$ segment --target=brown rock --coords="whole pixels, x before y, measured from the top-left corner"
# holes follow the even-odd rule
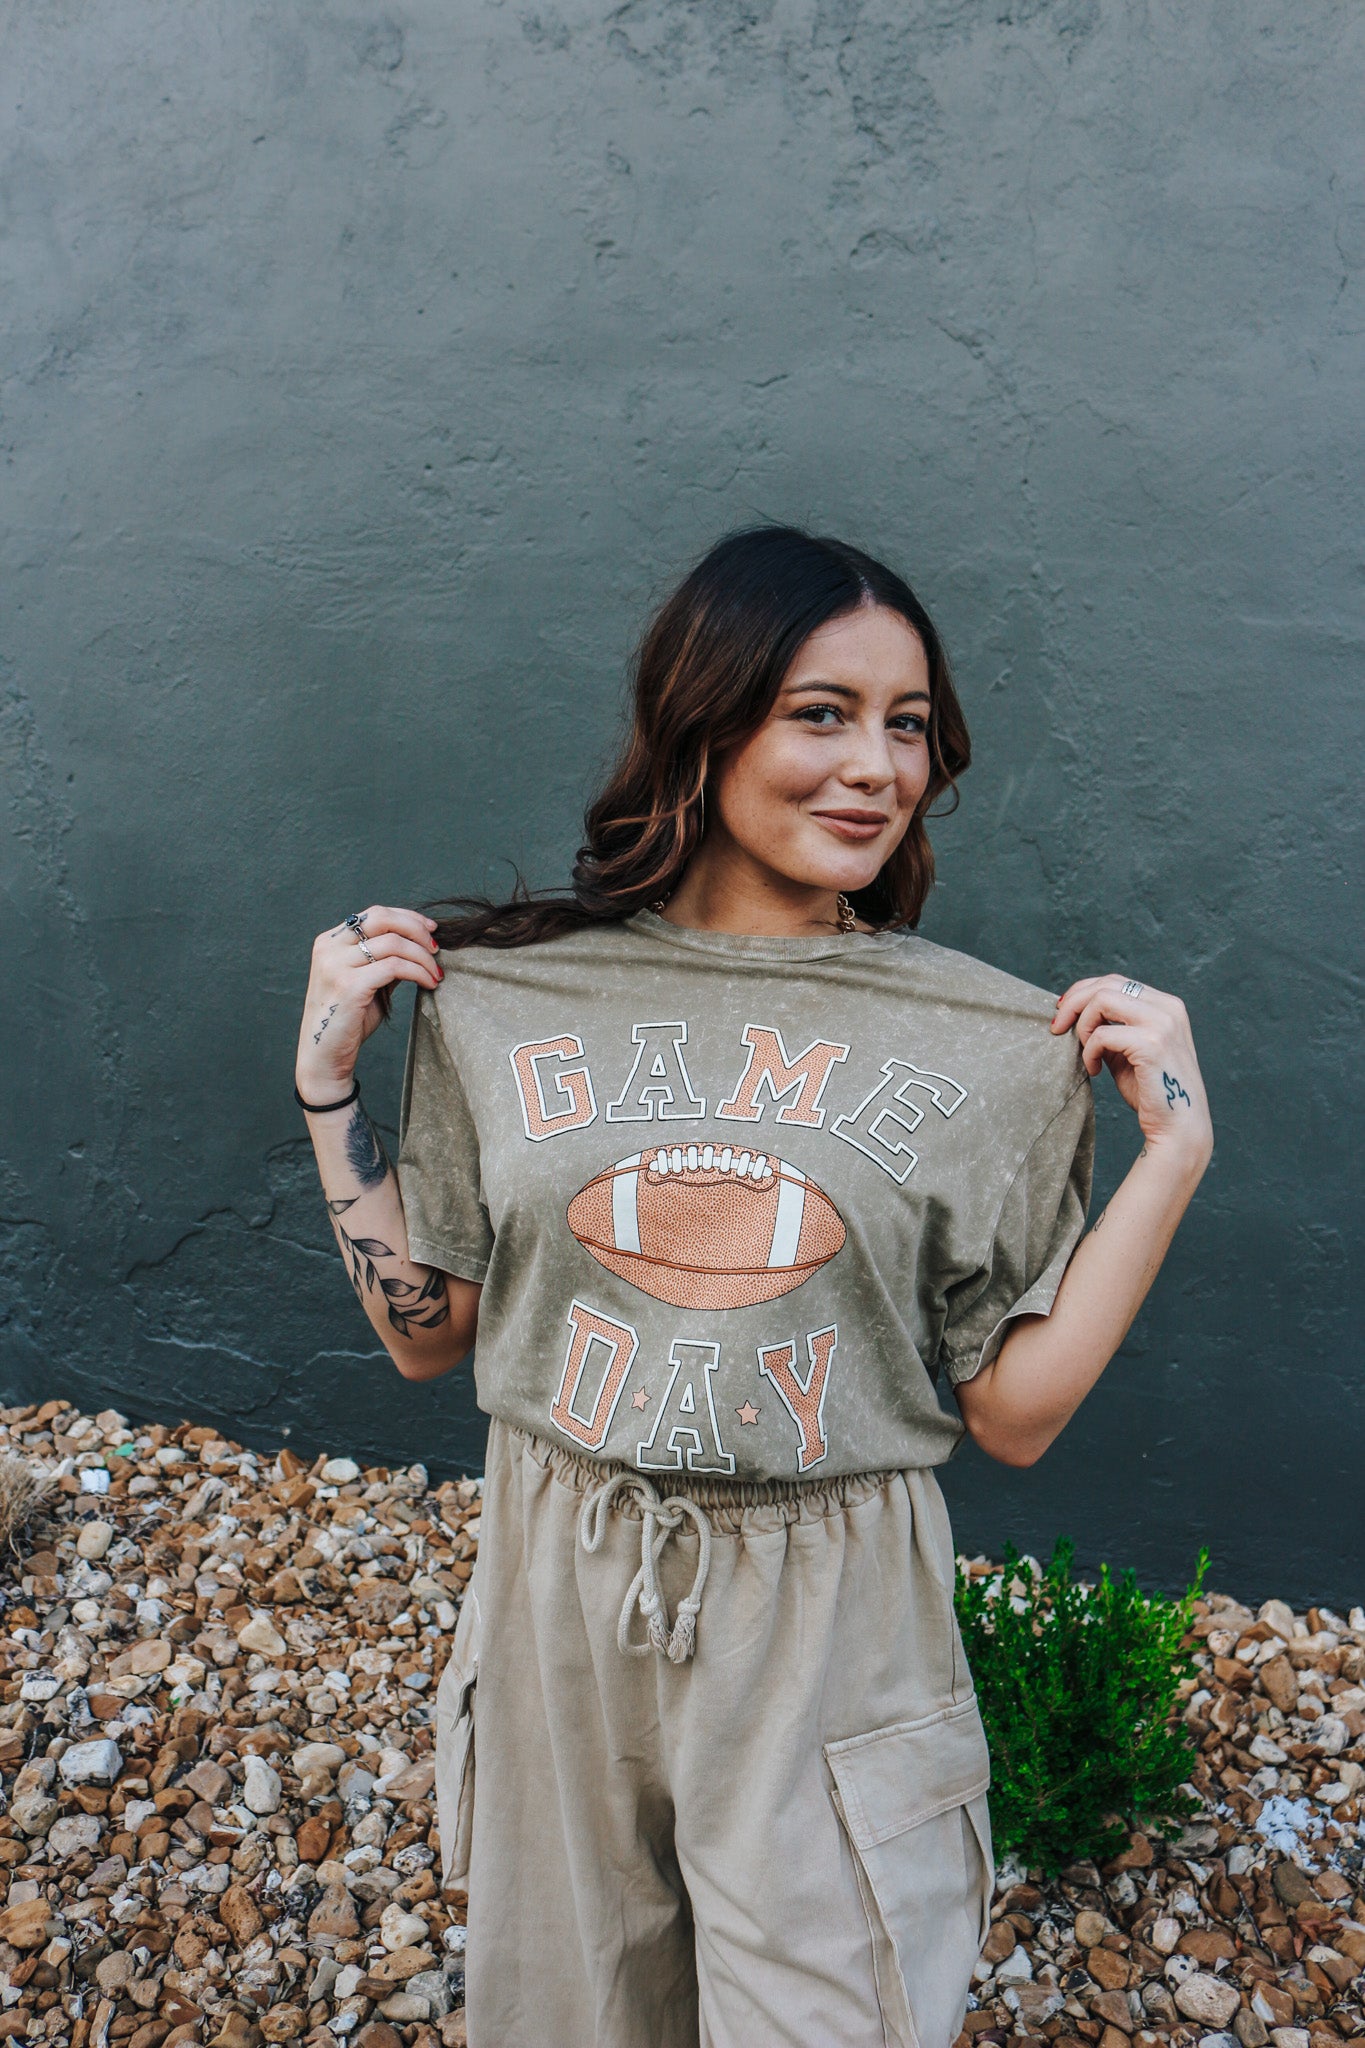
[[[353,1596],[353,1604],[361,1619],[367,1622],[389,1622],[411,1601],[408,1589],[397,1581],[386,1579],[372,1579],[361,1582]]]
[[[204,1799],[210,1806],[222,1804],[232,1787],[232,1778],[224,1767],[211,1759],[204,1758],[179,1781],[176,1790],[189,1790],[195,1797]]]
[[[385,1795],[396,1802],[410,1802],[424,1798],[432,1791],[435,1781],[435,1756],[427,1756],[409,1765],[386,1782],[383,1788]]]
[[[1316,1900],[1316,1894],[1308,1876],[1297,1864],[1283,1859],[1274,1868],[1272,1881],[1275,1894],[1285,1907],[1297,1907],[1307,1902]]]
[[[1101,1914],[1085,1908],[1076,1913],[1074,1931],[1076,1943],[1086,1949],[1099,1945],[1110,1931],[1110,1922]]]
[[[1269,1699],[1282,1713],[1289,1714],[1294,1710],[1299,1691],[1298,1676],[1288,1658],[1283,1655],[1278,1655],[1262,1666],[1258,1674],[1259,1683]]]
[[[1211,1967],[1220,1960],[1233,1960],[1237,1953],[1237,1943],[1225,1932],[1217,1928],[1199,1927],[1187,1930],[1181,1937],[1177,1945],[1177,1952],[1191,1956],[1200,1963]]]
[[[1123,1871],[1150,1867],[1153,1861],[1153,1850],[1150,1840],[1138,1830],[1130,1834],[1128,1846],[1116,1857],[1104,1866],[1106,1875],[1115,1875]]]
[[[1251,2009],[1269,2029],[1292,2025],[1295,2019],[1296,2009],[1292,1997],[1277,1985],[1258,1982],[1251,1991]]]
[[[284,2043],[296,2040],[308,2029],[307,2012],[299,2006],[278,2005],[271,2008],[263,2015],[260,2025],[263,2037],[267,2043]]]
[[[465,2013],[462,2008],[444,2017],[438,2022],[437,2029],[444,2048],[468,2048],[468,2039]]]
[[[402,2036],[394,2026],[384,2021],[369,2021],[355,2036],[359,2048],[403,2048]]]
[[[1092,1948],[1086,1953],[1085,1965],[1088,1972],[1103,1989],[1113,1991],[1124,1991],[1134,1980],[1136,1973],[1126,1958],[1110,1949],[1097,1946]]]
[[[255,1900],[245,1886],[235,1883],[224,1891],[218,1903],[218,1915],[238,1947],[244,1947],[260,1933],[265,1923],[264,1918]]]
[[[300,1825],[295,1836],[296,1848],[300,1862],[316,1865],[326,1857],[333,1833],[332,1826],[318,1815],[312,1815]]]
[[[170,2031],[170,2024],[162,2019],[152,2019],[139,2026],[128,2040],[128,2048],[159,2048]]]
[[[992,1924],[981,1952],[982,1960],[988,1962],[993,1968],[1009,1956],[1017,1944],[1017,1937],[1014,1929],[1007,1919],[1003,1918]]]
[[[1134,2023],[1126,1995],[1121,1991],[1107,1990],[1099,1993],[1089,2001],[1092,2014],[1097,2018],[1118,2028],[1126,2035],[1134,2031]]]
[[[45,1897],[41,1896],[7,1907],[0,1911],[0,1939],[21,1950],[33,1950],[45,1946],[54,1930],[50,1907]]]
[[[435,1967],[436,1959],[433,1951],[426,1947],[407,1946],[387,1954],[376,1961],[368,1974],[373,1980],[387,1988],[404,1983],[412,1976]]]
[[[207,2048],[259,2048],[263,2038],[259,2027],[247,2019],[246,2015],[236,2008],[229,2008],[223,2015],[217,2033],[212,2036]]]
[[[344,1885],[336,1884],[327,1888],[309,1918],[308,1929],[311,1939],[353,1939],[360,1933],[359,1923],[352,1900]]]
[[[1099,2048],[1128,2048],[1128,2035],[1115,2026],[1111,2024],[1105,2027],[1100,2037]]]
[[[1234,2016],[1233,2029],[1242,2048],[1267,2048],[1269,2037],[1268,2031],[1262,2019],[1248,2005],[1242,2005]]]

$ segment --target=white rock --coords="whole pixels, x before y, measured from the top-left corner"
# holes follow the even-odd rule
[[[1176,1987],[1198,1972],[1199,1965],[1194,1958],[1184,1954],[1171,1954],[1163,1967],[1163,1975],[1170,1986]]]
[[[1284,1601],[1270,1599],[1263,1603],[1257,1613],[1257,1619],[1264,1622],[1279,1635],[1287,1640],[1293,1639],[1295,1629],[1295,1617],[1293,1611]]]
[[[29,1789],[15,1794],[9,1809],[9,1815],[17,1827],[29,1838],[43,1837],[57,1817],[59,1810],[57,1803],[45,1789]]]
[[[41,1704],[49,1702],[61,1689],[61,1679],[52,1671],[37,1671],[25,1674],[20,1685],[20,1698],[24,1703]]]
[[[385,1907],[379,1923],[379,1934],[387,1951],[394,1952],[406,1947],[424,1945],[428,1937],[427,1923],[424,1919],[395,1902]]]
[[[1216,2032],[1203,2035],[1198,2044],[1198,2048],[1239,2048],[1239,2043],[1235,2034],[1228,2032]]]
[[[59,1770],[64,1783],[71,1785],[85,1784],[110,1785],[116,1781],[122,1767],[122,1758],[116,1741],[106,1737],[75,1744],[64,1753],[59,1762]]]
[[[1183,1930],[1180,1920],[1164,1914],[1153,1923],[1149,1937],[1150,1946],[1163,1956],[1168,1956],[1175,1951]]]
[[[431,2017],[430,2003],[426,1998],[411,1992],[410,1988],[406,1988],[382,2001],[379,2009],[385,2018],[398,2024],[426,2021]]]
[[[80,1475],[81,1492],[92,1495],[106,1495],[110,1488],[110,1473],[104,1466],[95,1466],[82,1469]]]
[[[1275,2048],[1310,2048],[1310,2036],[1307,2029],[1292,2027],[1278,2027],[1270,2030],[1270,2038]]]
[[[81,1812],[59,1818],[50,1825],[47,1837],[50,1851],[63,1858],[76,1854],[83,1850],[93,1851],[98,1845],[102,1829],[102,1822],[98,1816]]]
[[[353,1460],[345,1457],[328,1459],[321,1470],[320,1477],[323,1484],[340,1486],[352,1483],[360,1477],[360,1468]]]
[[[237,1632],[237,1641],[240,1647],[248,1651],[272,1657],[285,1655],[288,1647],[286,1641],[273,1626],[265,1614],[256,1614]]]
[[[408,1979],[405,1989],[414,1996],[424,1999],[428,2006],[428,2016],[434,2018],[442,2017],[452,2009],[453,2001],[448,1980],[443,1972],[434,1970],[421,1972]]]
[[[1254,1851],[1246,1844],[1239,1843],[1233,1845],[1228,1852],[1226,1864],[1227,1876],[1234,1877],[1245,1874],[1254,1866]]]
[[[85,1523],[78,1536],[76,1546],[79,1557],[89,1560],[97,1560],[104,1557],[117,1533],[113,1524],[103,1520],[95,1519]]]
[[[349,1964],[340,1968],[335,1978],[332,1988],[332,1995],[338,2000],[344,2000],[354,1996],[362,1979],[366,1973],[362,1966],[355,1964]]]
[[[1032,1962],[1023,1944],[1018,1944],[1012,1952],[1000,1963],[996,1965],[995,1972],[998,1982],[1016,1982],[1031,1979],[1033,1974]]]
[[[1249,1754],[1259,1763],[1269,1765],[1280,1765],[1288,1760],[1286,1751],[1266,1735],[1256,1734],[1248,1745]]]
[[[283,1792],[280,1776],[264,1758],[255,1754],[248,1754],[245,1763],[245,1776],[242,1796],[243,1802],[250,1812],[258,1816],[265,1816],[276,1813],[282,1804]]]
[[[445,1930],[442,1939],[444,1947],[454,1957],[465,1953],[467,1938],[467,1928],[461,1924],[453,1924]]]
[[[300,1745],[293,1753],[291,1761],[296,1772],[301,1777],[314,1772],[336,1773],[346,1759],[346,1754],[339,1744],[323,1742],[311,1742]]]
[[[1240,1993],[1237,1986],[1204,1971],[1197,1971],[1176,1987],[1174,1994],[1176,2006],[1185,2016],[1217,2029],[1226,2027],[1239,2007]]]
[[[378,1761],[378,1777],[381,1779],[395,1775],[408,1766],[409,1758],[403,1751],[391,1746],[386,1746],[380,1749]]]
[[[1335,1756],[1350,1745],[1351,1734],[1344,1720],[1338,1714],[1328,1713],[1321,1717],[1311,1738],[1313,1745],[1325,1756]]]

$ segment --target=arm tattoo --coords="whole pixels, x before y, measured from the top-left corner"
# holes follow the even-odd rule
[[[1103,1223],[1107,1214],[1107,1208],[1100,1213],[1096,1219],[1092,1229],[1092,1233],[1097,1232]]]
[[[313,1043],[316,1045],[327,1028],[330,1021],[338,1008],[338,1004],[333,1003],[323,1016],[317,1029],[313,1035]]]
[[[346,1131],[345,1138],[348,1162],[363,1187],[367,1189],[379,1186],[388,1174],[389,1163],[377,1130],[361,1105],[357,1103]]]
[[[1176,1078],[1163,1071],[1163,1083],[1165,1087],[1168,1107],[1174,1108],[1177,1099],[1184,1102],[1185,1106],[1192,1106],[1190,1097]]]
[[[449,1305],[442,1277],[436,1269],[427,1269],[420,1281],[379,1275],[374,1260],[396,1256],[392,1248],[376,1238],[350,1236],[340,1218],[360,1197],[330,1200],[327,1204],[357,1296],[364,1307],[366,1294],[378,1288],[383,1293],[389,1323],[401,1336],[410,1337],[413,1328],[437,1328],[449,1318]]]

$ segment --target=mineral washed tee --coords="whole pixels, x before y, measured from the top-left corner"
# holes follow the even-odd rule
[[[792,1479],[939,1464],[965,1433],[936,1391],[940,1377],[963,1381],[996,1355],[1013,1316],[1048,1312],[1084,1223],[1093,1154],[1093,1098],[1074,1034],[1052,1034],[1053,998],[1014,977],[909,933],[771,937],[688,930],[649,912],[521,949],[468,948],[440,955],[445,981],[418,996],[407,1057],[398,1173],[413,1258],[482,1285],[475,1367],[479,1404],[494,1417],[587,1455],[656,1474]]]

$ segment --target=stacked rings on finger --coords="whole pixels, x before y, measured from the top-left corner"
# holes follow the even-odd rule
[[[1144,984],[1138,981],[1130,979],[1123,984],[1122,993],[1125,997],[1135,998],[1140,997],[1144,991]]]
[[[352,913],[345,920],[346,927],[350,929],[363,955],[370,964],[376,964],[376,958],[367,946],[364,936],[364,915],[360,913]]]

